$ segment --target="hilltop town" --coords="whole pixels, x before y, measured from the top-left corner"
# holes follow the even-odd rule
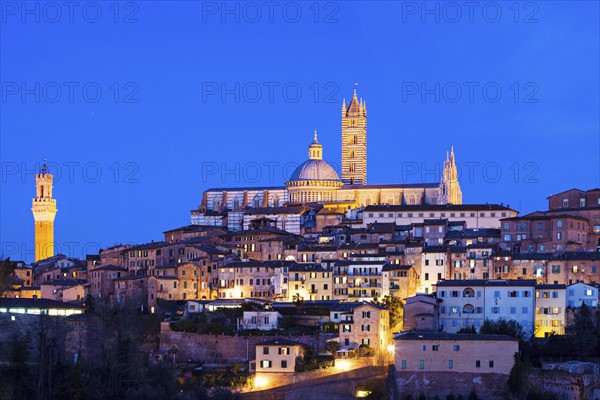
[[[36,195],[32,203],[35,225],[35,263],[4,259],[0,276],[0,362],[11,393],[61,398],[69,390],[79,390],[90,398],[283,398],[293,392],[299,398],[406,398],[520,398],[596,398],[600,392],[600,378],[597,310],[600,285],[600,189],[570,189],[548,196],[547,209],[524,215],[495,198],[484,204],[472,204],[461,190],[454,147],[447,152],[439,182],[367,184],[367,107],[355,91],[351,100],[342,106],[341,176],[326,160],[316,130],[308,146],[308,157],[281,187],[208,188],[190,214],[190,225],[164,230],[162,241],[131,245],[116,245],[79,259],[54,253],[54,222],[57,212],[52,176],[45,167],[36,176]],[[66,387],[58,381],[70,380],[80,386]],[[83,381],[97,389],[89,394]]]

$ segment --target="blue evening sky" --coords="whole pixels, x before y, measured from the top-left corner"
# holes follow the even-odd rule
[[[189,223],[189,211],[200,203],[203,190],[208,188],[283,184],[295,165],[305,160],[313,129],[317,128],[326,160],[339,167],[341,101],[351,97],[355,81],[368,106],[368,183],[436,182],[447,151],[454,144],[465,203],[506,203],[524,213],[546,208],[546,196],[574,187],[586,189],[600,186],[599,88],[599,2],[576,2],[458,2],[198,2],[194,1],[82,2],[1,2],[0,30],[1,114],[1,174],[0,229],[1,255],[31,261],[33,257],[33,220],[30,209],[34,190],[34,171],[45,157],[55,175],[54,195],[58,203],[55,237],[60,251],[76,257],[116,243],[138,243],[161,239],[161,231]]]

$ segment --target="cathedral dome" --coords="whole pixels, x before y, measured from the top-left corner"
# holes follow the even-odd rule
[[[299,181],[303,180],[320,181],[340,181],[339,177],[335,169],[326,162],[319,159],[309,159],[298,166],[290,177],[290,181]]]
[[[289,195],[290,202],[329,202],[336,201],[336,192],[343,184],[334,168],[323,160],[322,154],[323,150],[323,146],[318,142],[316,129],[314,133],[314,138],[308,148],[308,153],[309,159],[298,166],[295,170],[286,185]]]

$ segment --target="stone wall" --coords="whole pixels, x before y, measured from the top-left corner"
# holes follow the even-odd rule
[[[494,374],[475,374],[444,372],[398,372],[392,367],[390,371],[396,379],[389,379],[389,391],[391,400],[401,400],[410,394],[414,399],[423,393],[429,400],[437,396],[444,398],[449,394],[457,395],[461,394],[466,398],[470,391],[474,389],[480,398],[491,399],[501,399],[509,376]],[[537,368],[530,368],[525,372],[524,381],[524,388],[525,394],[532,392],[543,392],[555,394],[558,400],[600,400],[600,375],[570,373],[565,371],[553,370],[544,370]]]
[[[269,388],[299,383],[332,376],[333,375],[342,374],[347,378],[354,378],[359,377],[363,374],[366,374],[364,367],[371,371],[377,367],[369,366],[371,359],[355,359],[353,360],[347,360],[342,369],[338,359],[338,366],[306,372],[296,373],[256,373],[255,379],[264,378]],[[382,366],[380,368],[383,374],[385,370]],[[259,387],[254,387],[253,390],[262,389]]]
[[[534,390],[540,392],[549,392],[557,395],[559,400],[567,400],[600,399],[600,376],[596,375],[570,373],[565,371],[555,370],[529,369],[526,374],[526,387],[530,390]]]
[[[161,326],[160,339],[160,351],[168,351],[174,348],[177,349],[176,362],[186,362],[190,359],[199,362],[214,364],[241,363],[255,359],[255,344],[277,337],[272,335],[250,336],[239,336],[177,332],[170,330],[169,323],[163,322]],[[324,350],[326,341],[331,339],[336,335],[331,333],[315,335],[283,336],[290,340],[294,340],[310,348]]]
[[[447,372],[397,372],[395,376],[397,400],[404,399],[405,396],[410,395],[415,398],[423,394],[428,398],[434,398],[437,394],[440,398],[444,398],[451,393],[455,396],[462,395],[466,398],[471,391],[475,390],[479,398],[491,399],[496,398],[501,398],[502,392],[506,385],[508,379],[508,375],[494,374],[482,374]]]

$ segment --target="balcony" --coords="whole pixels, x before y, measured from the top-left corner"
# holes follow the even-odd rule
[[[380,288],[381,286],[381,284],[380,283],[376,283],[370,284],[372,283],[366,283],[356,284],[352,282],[348,284],[349,289],[350,288]]]

